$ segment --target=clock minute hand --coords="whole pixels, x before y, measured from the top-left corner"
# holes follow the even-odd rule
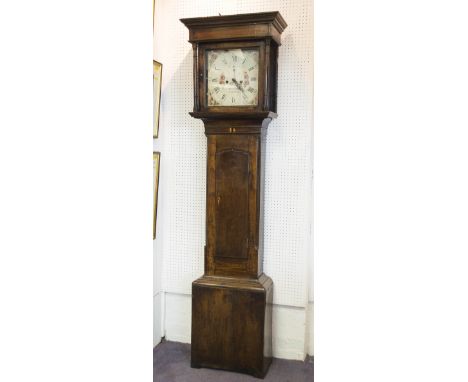
[[[244,92],[244,90],[241,86],[236,80],[236,78],[235,80],[233,77],[232,82],[234,82],[237,88],[243,92]]]

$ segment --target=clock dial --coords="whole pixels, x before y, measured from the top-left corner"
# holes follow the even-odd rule
[[[258,49],[231,49],[227,50],[211,50],[207,52],[208,73],[207,80],[207,96],[208,106],[256,106],[258,103],[258,75],[259,53]]]

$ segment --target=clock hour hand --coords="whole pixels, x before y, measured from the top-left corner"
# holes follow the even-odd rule
[[[244,90],[241,86],[237,81],[236,79],[232,78],[232,82],[234,82],[237,88],[243,92],[244,92]]]

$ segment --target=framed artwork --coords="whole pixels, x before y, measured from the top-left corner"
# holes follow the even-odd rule
[[[160,156],[160,152],[153,152],[153,185],[154,197],[153,204],[154,202],[153,213],[153,241],[156,237],[156,228],[157,212],[158,192],[159,178]]]
[[[153,138],[158,138],[159,126],[160,99],[161,95],[161,91],[162,69],[162,64],[158,62],[153,60],[153,88],[154,110],[154,115],[153,134]]]

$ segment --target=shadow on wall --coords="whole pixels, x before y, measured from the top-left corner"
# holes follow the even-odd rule
[[[168,67],[168,65],[164,66],[161,101],[161,107],[163,107],[164,101],[172,100],[172,104],[178,107],[167,107],[165,111],[172,114],[173,118],[181,114],[189,117],[188,112],[193,110],[193,64],[192,49],[189,43],[187,43],[187,53],[176,69]],[[187,113],[180,113],[181,106],[185,104],[187,107]],[[180,88],[180,84],[186,85]]]
[[[165,129],[167,140],[164,144],[166,148],[167,168],[161,168],[166,172],[166,177],[167,196],[163,202],[166,206],[164,215],[161,219],[168,228],[164,233],[163,268],[163,291],[174,293],[191,294],[191,282],[204,274],[205,216],[206,152],[206,140],[202,122],[193,118],[188,114],[193,110],[194,97],[193,92],[193,53],[191,44],[187,42],[183,58],[176,52],[170,54],[176,55],[177,67],[170,68],[166,65],[167,75],[163,74],[163,91],[161,105],[161,116],[163,120],[161,130]],[[178,253],[175,257],[169,254]]]

